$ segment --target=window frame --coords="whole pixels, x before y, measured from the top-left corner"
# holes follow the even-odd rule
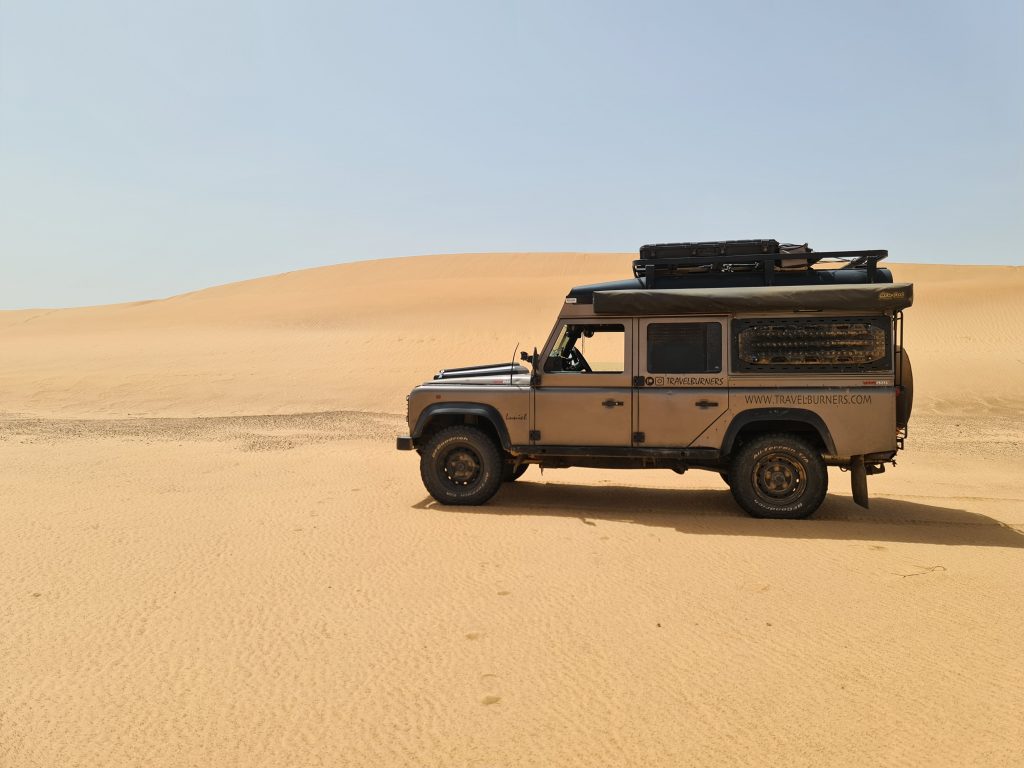
[[[543,384],[563,386],[626,386],[632,378],[633,358],[632,350],[633,336],[633,324],[631,318],[621,318],[613,317],[597,319],[562,317],[556,323],[541,355],[537,370]],[[623,372],[594,371],[590,373],[566,371],[547,371],[546,367],[556,349],[558,342],[567,326],[619,326],[622,330]]]
[[[644,357],[643,368],[647,373],[655,375],[681,376],[692,375],[723,374],[725,362],[725,355],[723,351],[724,321],[716,319],[675,319],[666,318],[648,321],[645,325],[643,351]],[[651,329],[660,326],[703,326],[705,361],[705,367],[701,370],[656,370],[651,366],[652,360],[651,350],[652,346]],[[711,368],[707,365],[708,352],[713,350],[717,351],[717,367]],[[708,339],[708,330],[709,326],[716,326],[718,330],[715,338]]]

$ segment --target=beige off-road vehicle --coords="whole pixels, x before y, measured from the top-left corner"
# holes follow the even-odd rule
[[[866,475],[881,473],[904,445],[912,400],[912,372],[902,344],[902,310],[912,305],[912,284],[894,283],[890,271],[878,266],[887,251],[820,252],[767,239],[644,246],[633,266],[633,279],[572,288],[546,344],[523,357],[533,371],[514,362],[444,370],[412,391],[408,399],[409,435],[397,439],[397,448],[419,452],[421,477],[429,493],[443,504],[482,504],[534,463],[545,469],[567,467],[701,469],[719,473],[742,509],[759,518],[803,518],[820,506],[828,488],[827,465],[850,471],[855,502],[868,506]]]

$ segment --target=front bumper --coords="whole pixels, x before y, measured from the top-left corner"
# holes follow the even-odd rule
[[[412,437],[406,436],[399,436],[396,440],[396,449],[402,451],[410,451],[415,449]]]

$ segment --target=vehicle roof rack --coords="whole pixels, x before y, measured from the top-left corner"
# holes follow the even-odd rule
[[[646,245],[640,248],[639,259],[633,261],[633,273],[636,278],[644,278],[647,289],[657,287],[658,278],[671,278],[675,286],[689,277],[700,278],[702,282],[717,275],[727,285],[730,277],[743,273],[751,279],[756,272],[761,278],[758,282],[764,285],[774,285],[777,273],[811,270],[821,262],[845,262],[841,269],[864,269],[868,283],[881,282],[885,279],[878,275],[877,264],[888,256],[888,250],[871,250],[815,252],[806,244],[785,244],[773,239],[756,239],[658,244]]]

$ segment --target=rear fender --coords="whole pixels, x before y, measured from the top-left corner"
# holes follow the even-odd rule
[[[828,428],[821,417],[811,411],[804,409],[774,408],[743,410],[732,420],[723,438],[722,449],[723,456],[731,453],[736,440],[745,427],[761,423],[770,426],[772,430],[777,429],[784,432],[786,423],[808,425],[820,436],[828,454],[834,455],[836,451],[835,444]]]

